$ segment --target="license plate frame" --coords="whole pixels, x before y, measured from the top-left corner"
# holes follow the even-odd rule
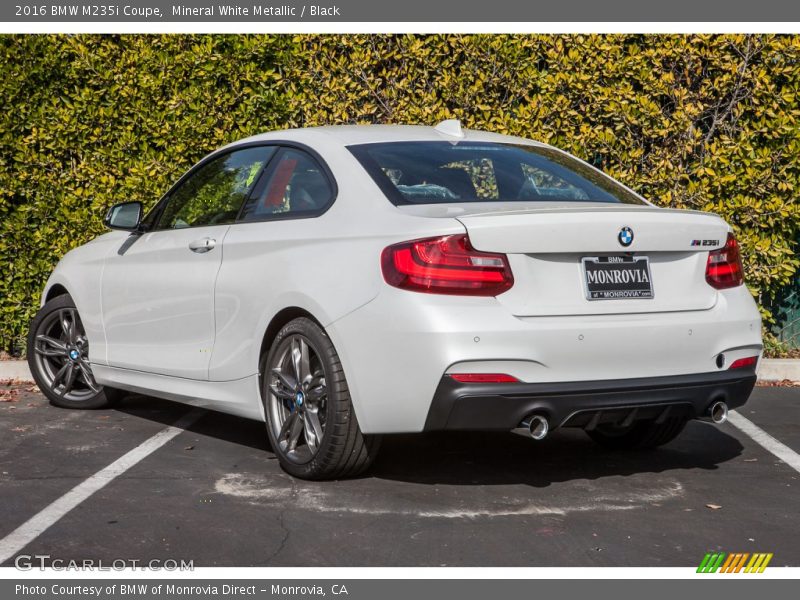
[[[611,256],[589,256],[581,258],[581,274],[586,299],[590,301],[605,300],[652,300],[654,296],[653,284],[648,256],[609,255]],[[591,278],[590,273],[596,274]]]

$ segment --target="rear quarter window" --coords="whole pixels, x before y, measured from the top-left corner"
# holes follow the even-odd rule
[[[258,182],[243,210],[239,221],[257,221],[275,218],[288,218],[318,215],[329,207],[334,197],[334,189],[323,168],[315,158],[302,150],[287,147],[281,149]]]

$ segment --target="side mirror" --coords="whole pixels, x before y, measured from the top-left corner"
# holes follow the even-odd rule
[[[137,231],[141,222],[143,207],[142,203],[137,201],[130,201],[117,204],[112,206],[108,211],[104,219],[104,225],[111,229],[115,229],[131,231]]]

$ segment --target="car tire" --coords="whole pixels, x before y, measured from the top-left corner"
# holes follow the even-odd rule
[[[675,439],[683,430],[688,420],[682,418],[666,419],[662,424],[654,421],[641,421],[624,428],[602,425],[595,429],[586,432],[592,440],[604,447],[614,450],[639,450],[653,448],[666,444]]]
[[[302,479],[319,480],[352,478],[366,471],[374,460],[380,446],[381,436],[363,434],[360,430],[341,363],[338,355],[330,339],[321,327],[309,318],[297,318],[286,325],[279,331],[268,352],[263,356],[260,370],[262,391],[269,440],[282,468],[291,475]]]
[[[97,384],[94,379],[88,357],[88,341],[74,301],[69,295],[64,294],[50,300],[38,311],[30,326],[27,342],[27,360],[34,381],[51,404],[59,407],[73,409],[98,409],[110,407],[125,395],[123,391]]]

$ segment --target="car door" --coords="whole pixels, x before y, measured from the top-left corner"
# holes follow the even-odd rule
[[[280,149],[256,184],[236,223],[232,225],[225,244],[225,259],[218,276],[215,291],[215,316],[217,332],[210,369],[210,380],[215,381],[238,379],[252,374],[257,366],[252,359],[261,342],[261,337],[252,333],[263,331],[262,317],[302,301],[303,294],[323,301],[332,289],[331,280],[341,280],[337,273],[328,271],[322,274],[317,266],[320,252],[337,250],[325,242],[325,227],[317,218],[329,209],[336,196],[335,182],[319,156],[315,156],[306,148],[285,146]]]
[[[214,285],[222,260],[222,246],[230,224],[234,222],[254,183],[275,150],[269,146],[256,146],[227,152],[203,161],[184,177],[161,204],[149,231],[131,235],[106,260],[102,280],[102,308],[109,366],[200,380],[207,379],[208,367],[215,336],[214,305]]]

